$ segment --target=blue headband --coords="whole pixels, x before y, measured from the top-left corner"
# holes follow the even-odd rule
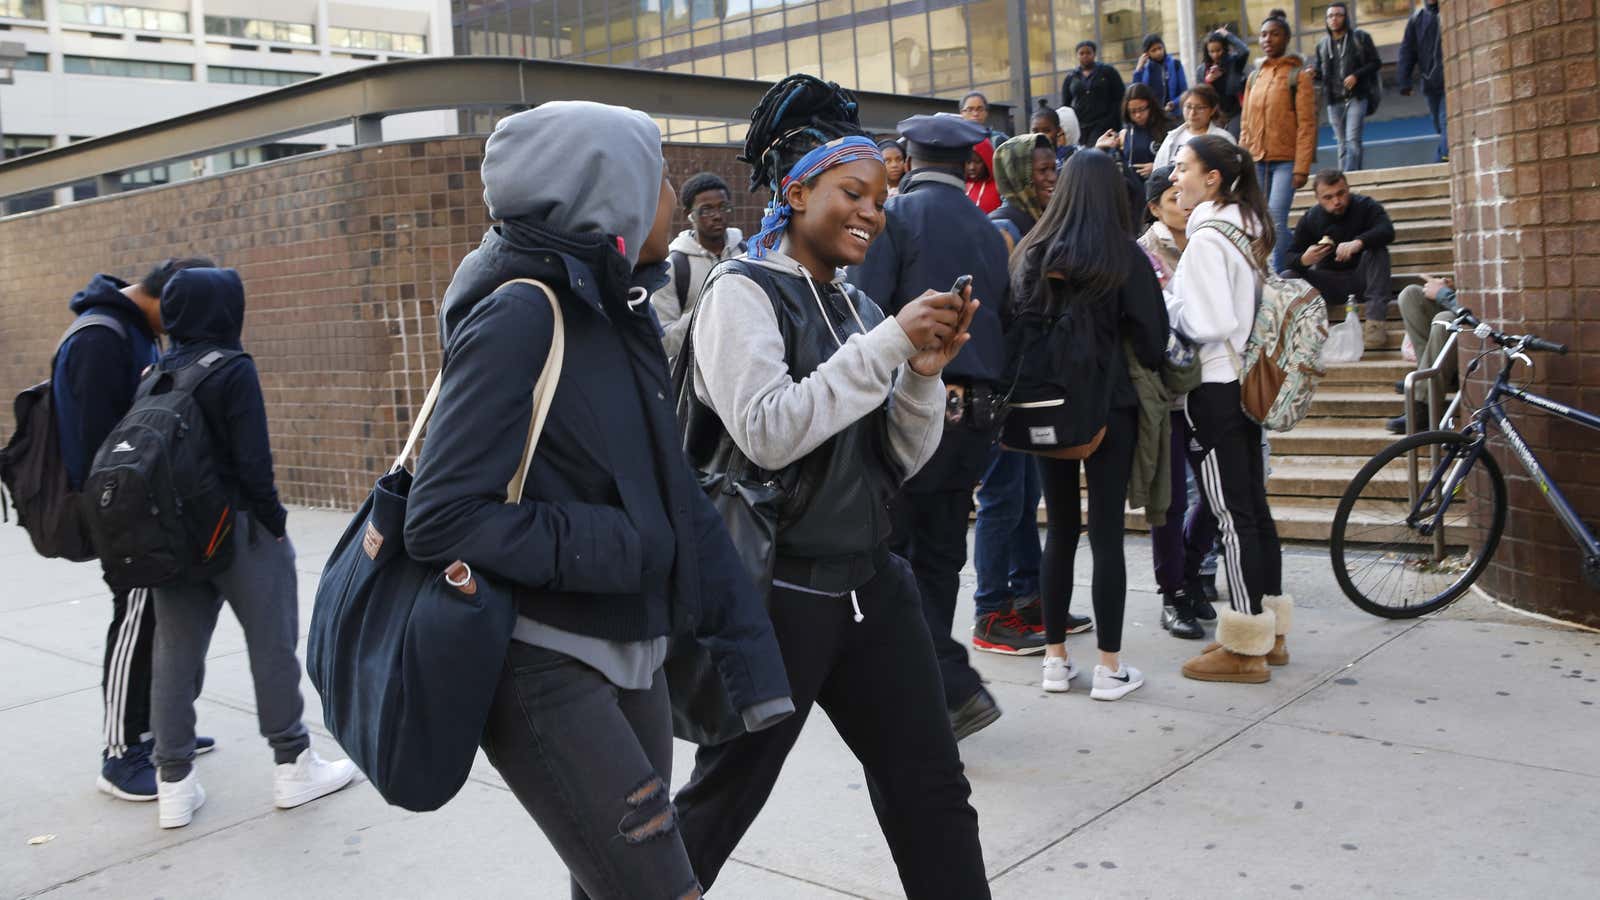
[[[758,259],[763,258],[769,250],[776,247],[792,216],[792,209],[785,200],[787,187],[794,183],[807,181],[828,169],[850,162],[866,159],[883,160],[882,153],[874,141],[864,136],[846,136],[816,147],[799,160],[779,182],[761,223],[761,231],[750,240],[749,256]]]

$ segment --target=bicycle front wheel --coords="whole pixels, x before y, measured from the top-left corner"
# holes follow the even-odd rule
[[[1483,571],[1495,551],[1504,526],[1507,504],[1504,480],[1496,461],[1485,450],[1473,458],[1474,441],[1458,432],[1432,430],[1407,437],[1385,448],[1364,466],[1344,493],[1334,518],[1330,550],[1334,574],[1346,596],[1364,611],[1387,618],[1414,618],[1442,609],[1465,592]],[[1410,459],[1417,460],[1415,488],[1411,488]],[[1472,495],[1487,482],[1488,497]],[[1471,478],[1478,471],[1484,476],[1480,481]]]

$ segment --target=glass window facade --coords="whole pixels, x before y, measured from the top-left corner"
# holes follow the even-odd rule
[[[242,39],[309,45],[315,43],[315,26],[310,24],[246,18],[207,15],[204,20],[207,35]]]
[[[1100,43],[1100,57],[1130,76],[1141,54],[1144,35],[1160,32],[1190,72],[1202,49],[1177,46],[1180,3],[1194,3],[1197,39],[1216,27],[1229,27],[1254,46],[1257,24],[1273,8],[1285,8],[1297,25],[1290,51],[1308,55],[1323,35],[1322,20],[1328,0],[820,0],[452,0],[457,53],[480,55],[510,55],[627,65],[700,74],[775,80],[796,71],[816,74],[858,90],[957,98],[971,89],[983,90],[992,101],[1014,103],[1009,19],[1025,13],[1032,95],[1058,102],[1061,80],[1077,65],[1075,46],[1085,38]],[[1414,0],[1360,0],[1356,24],[1372,33],[1385,58],[1391,61]],[[669,121],[670,135],[722,131],[702,123]]]
[[[127,29],[182,34],[189,32],[189,16],[187,12],[103,3],[58,2],[57,6],[60,19],[64,24]]]
[[[283,86],[317,77],[313,73],[220,66],[209,66],[207,70],[207,81],[215,83],[268,86]]]
[[[38,20],[43,20],[43,0],[0,0],[0,18],[14,18]]]
[[[427,50],[427,40],[425,35],[333,27],[328,28],[328,43],[329,47],[345,49],[422,54]],[[513,53],[508,41],[512,33],[508,31],[494,33],[496,50],[491,51],[492,55],[503,55]]]
[[[65,73],[112,76],[117,77],[193,81],[193,66],[185,64],[78,56],[63,56],[63,69]]]
[[[12,65],[13,69],[19,71],[48,71],[48,53],[30,52],[23,59],[15,61]]]

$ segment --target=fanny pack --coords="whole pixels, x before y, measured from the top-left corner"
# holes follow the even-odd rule
[[[946,427],[963,426],[979,432],[993,432],[1002,425],[1006,416],[1008,394],[1001,394],[988,385],[964,385],[952,384],[947,386],[945,417]]]

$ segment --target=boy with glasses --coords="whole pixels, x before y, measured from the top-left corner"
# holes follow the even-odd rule
[[[663,346],[669,361],[674,360],[682,345],[690,319],[690,315],[712,269],[721,261],[743,255],[745,247],[741,230],[727,225],[733,211],[728,185],[715,174],[704,172],[690,177],[682,186],[681,201],[691,227],[682,231],[671,243],[669,256],[671,279],[651,297],[651,303],[663,329]]]

